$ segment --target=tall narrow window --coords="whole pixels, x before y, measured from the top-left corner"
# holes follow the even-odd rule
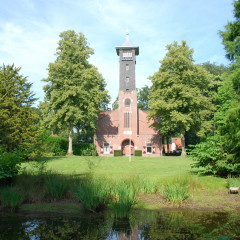
[[[126,71],[130,70],[129,69],[129,64],[126,64]]]
[[[124,115],[124,128],[130,128],[131,126],[131,113],[129,112],[125,112]]]
[[[147,143],[147,153],[152,153],[152,144],[151,143]]]

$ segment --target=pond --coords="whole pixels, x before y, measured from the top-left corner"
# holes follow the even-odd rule
[[[189,240],[202,239],[221,240],[235,240],[240,239],[240,217],[239,211],[227,212],[188,211],[183,211],[174,210],[170,211],[133,211],[129,217],[125,219],[116,219],[110,212],[106,212],[99,214],[91,214],[49,213],[12,213],[0,212],[1,219],[0,224],[0,240],[23,240],[27,239],[36,240],[44,239],[51,240],[64,239],[68,240],[73,239],[96,240],[148,240],[170,240],[174,239]]]

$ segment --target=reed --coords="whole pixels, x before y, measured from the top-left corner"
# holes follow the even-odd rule
[[[111,200],[111,205],[110,203],[111,209],[112,209],[115,216],[115,217],[120,218],[128,217],[130,213],[132,207],[136,202],[136,189],[130,184],[120,183],[116,185],[113,191],[114,195],[114,196]]]
[[[59,199],[66,195],[68,188],[68,182],[66,178],[66,176],[63,176],[55,174],[49,174],[51,173],[47,174],[46,175],[44,181],[45,182],[46,190],[47,190],[46,194],[49,195],[54,198]]]
[[[20,190],[14,187],[8,187],[1,190],[0,199],[3,206],[4,207],[10,208],[11,211],[15,210],[21,205],[23,198],[22,194]]]
[[[105,182],[98,179],[85,179],[79,184],[81,185],[75,185],[72,190],[75,197],[77,199],[81,201],[85,209],[90,211],[97,212],[103,209],[107,203],[108,199],[107,194],[107,184],[104,184]]]

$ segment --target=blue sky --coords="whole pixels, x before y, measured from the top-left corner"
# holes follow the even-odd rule
[[[224,57],[225,53],[218,32],[223,29],[227,22],[233,20],[233,6],[231,0],[7,0],[0,0],[0,64],[13,64],[22,68],[21,74],[28,76],[28,80],[33,83],[33,90],[42,102],[44,95],[42,88],[45,83],[40,80],[47,77],[47,68],[49,63],[55,60],[55,53],[59,39],[59,33],[66,30],[73,30],[84,33],[95,53],[90,60],[99,70],[106,81],[108,89],[113,101],[117,98],[118,90],[119,73],[118,58],[114,47],[123,44],[125,37],[125,29],[129,29],[131,42],[139,46],[140,53],[137,58],[136,73],[136,83],[138,88],[152,84],[147,78],[159,69],[159,61],[164,57],[166,45],[176,41],[186,40],[188,45],[194,49],[194,58],[196,63],[202,63],[208,61],[227,65],[228,61]]]

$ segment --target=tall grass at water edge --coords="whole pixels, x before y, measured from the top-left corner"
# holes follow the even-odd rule
[[[18,189],[14,187],[7,187],[1,190],[0,199],[3,206],[8,208],[13,211],[14,210],[18,208],[22,202],[23,198],[22,192]]]
[[[179,204],[179,205],[190,196],[190,192],[199,187],[199,184],[194,177],[187,175],[182,176],[178,177],[168,180],[163,187],[162,193],[163,193],[167,200],[173,203]]]

